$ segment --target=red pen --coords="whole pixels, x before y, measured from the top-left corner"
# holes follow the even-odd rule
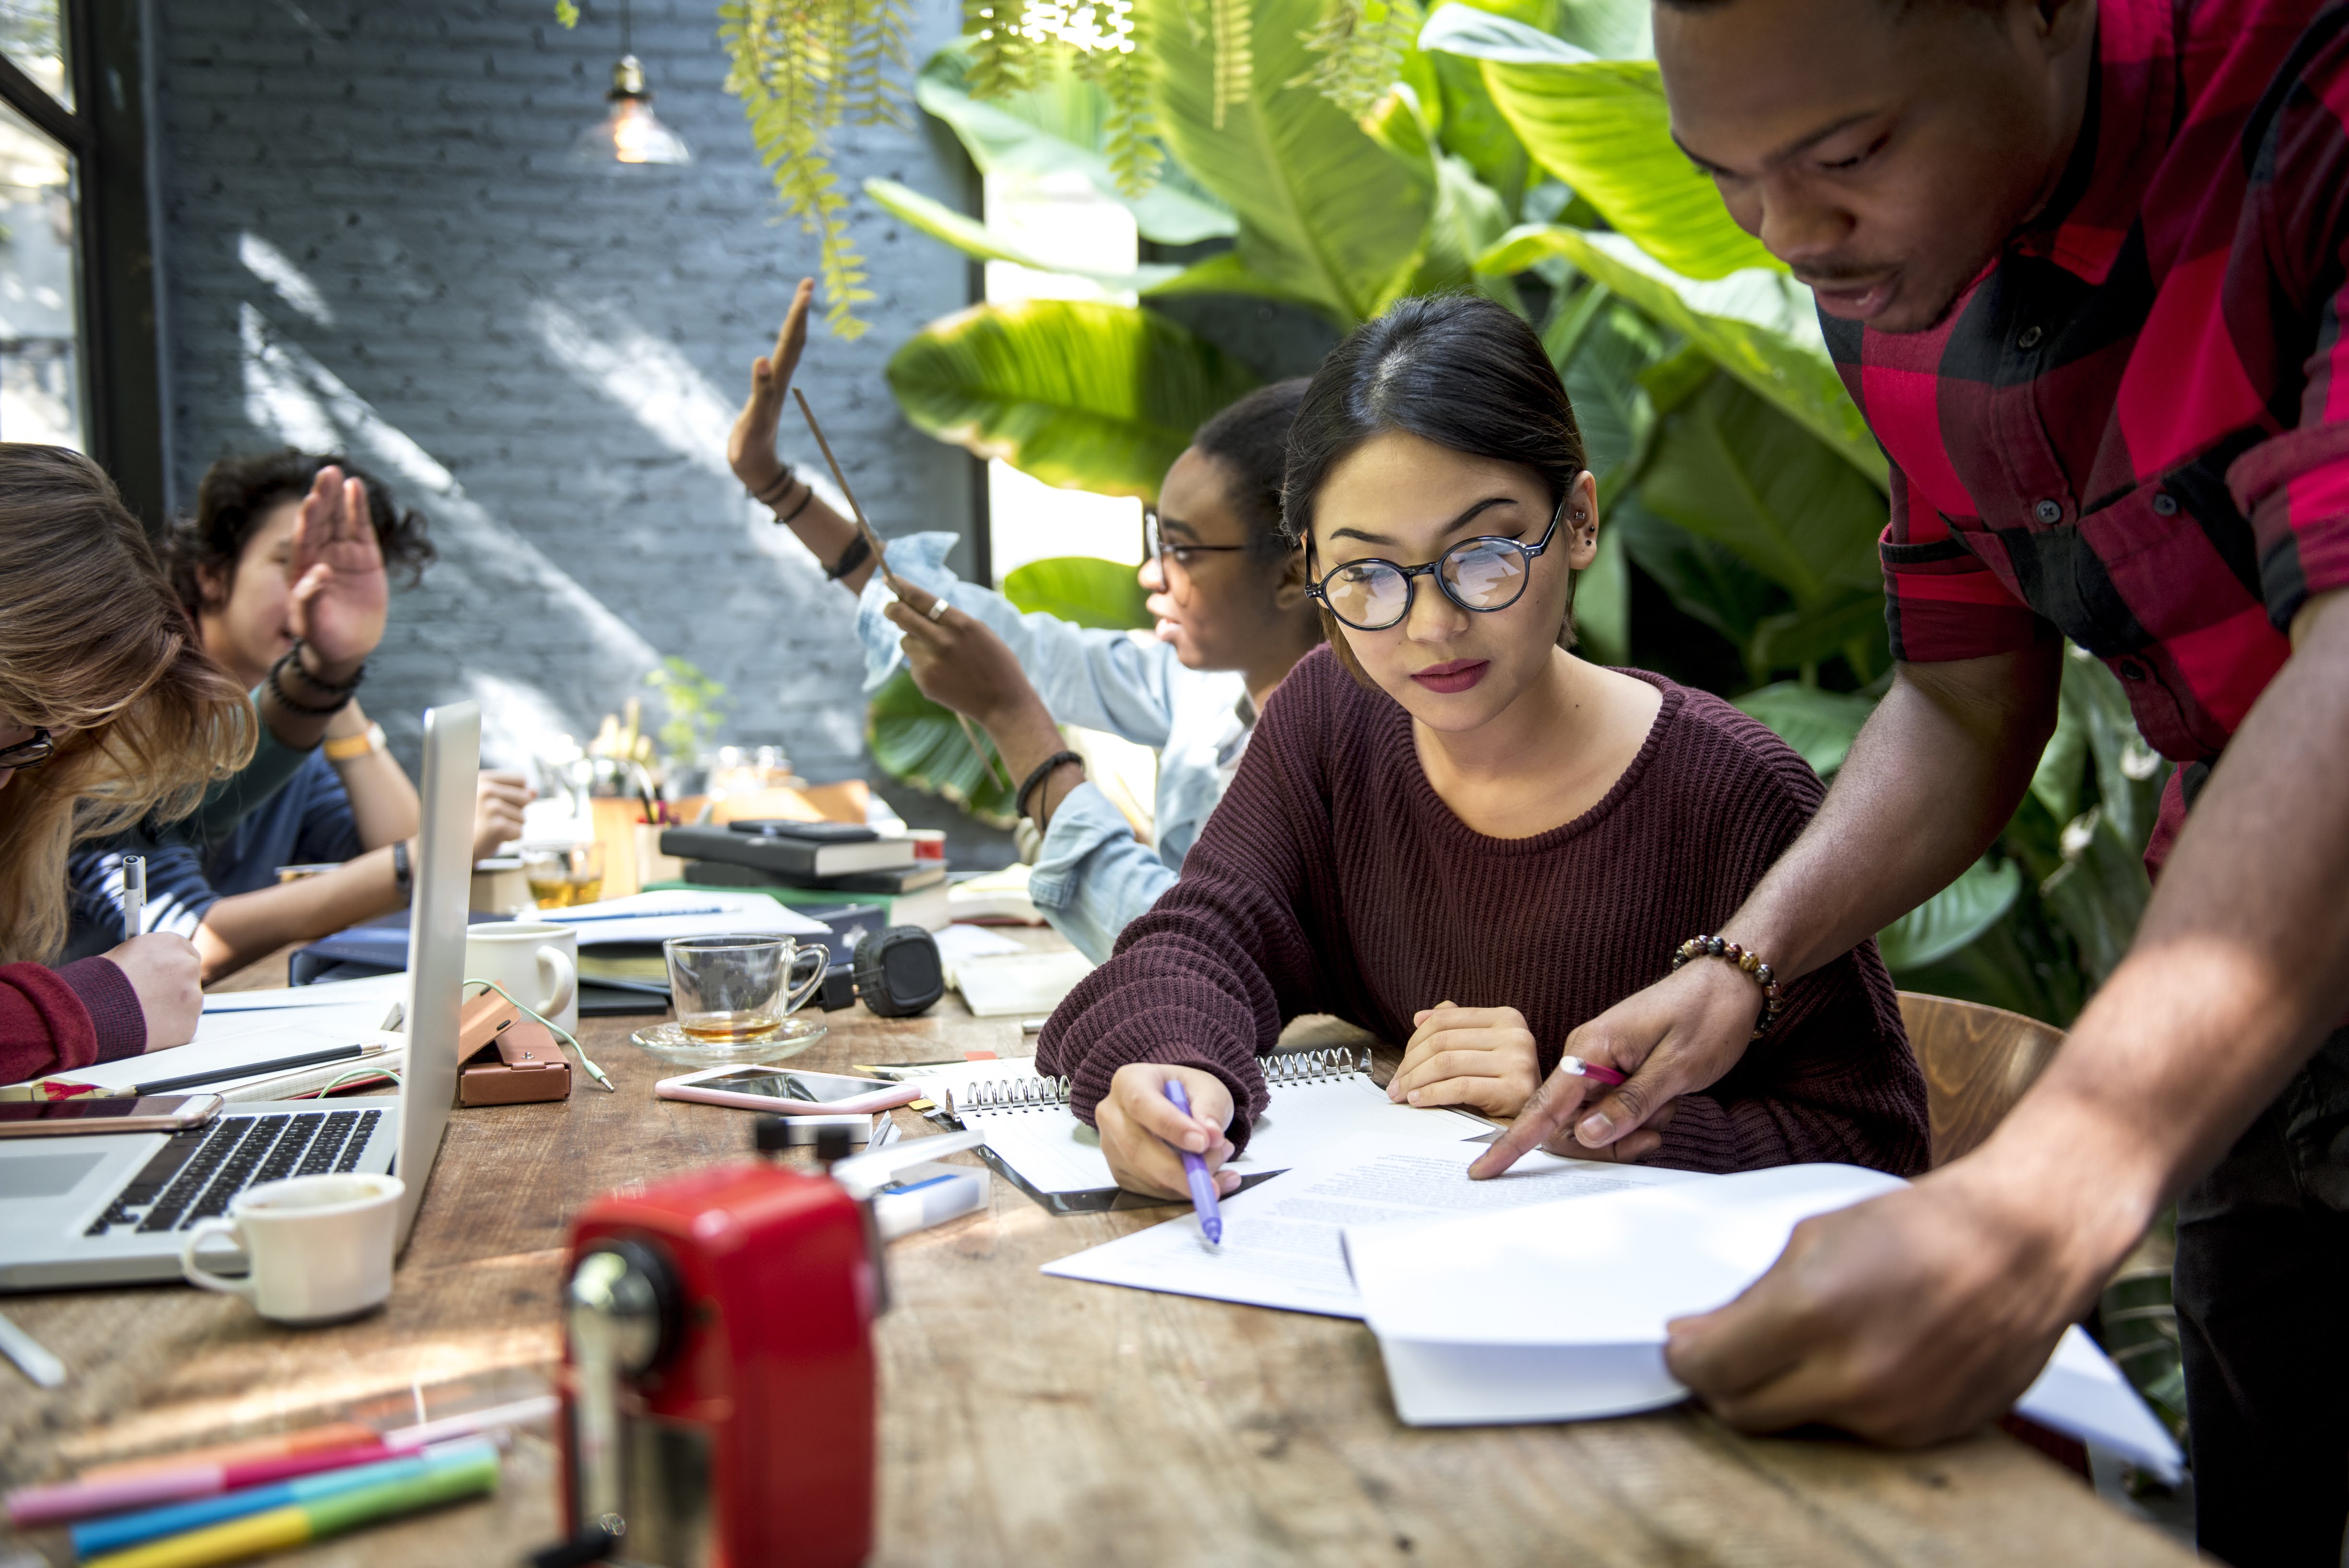
[[[1589,1063],[1570,1054],[1561,1058],[1559,1071],[1568,1075],[1584,1076],[1602,1085],[1612,1086],[1628,1081],[1628,1075],[1599,1064]]]

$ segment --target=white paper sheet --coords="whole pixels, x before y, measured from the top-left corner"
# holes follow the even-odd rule
[[[987,928],[967,923],[951,923],[934,932],[947,984],[953,987],[957,966],[968,961],[999,955],[1022,953],[1029,950],[1023,944]]]
[[[379,1024],[391,1003],[406,1002],[409,980],[404,971],[357,979],[319,982],[309,986],[205,993],[202,1005],[203,1013],[278,1010],[344,1005],[356,1002],[375,1002]]]
[[[1056,1276],[1330,1315],[1361,1317],[1364,1305],[1348,1270],[1340,1235],[1349,1228],[1427,1221],[1440,1217],[1546,1204],[1567,1195],[1706,1180],[1684,1172],[1558,1159],[1536,1152],[1502,1179],[1472,1183],[1465,1171],[1485,1145],[1433,1142],[1389,1134],[1359,1134],[1339,1144],[1319,1162],[1291,1170],[1221,1203],[1225,1238],[1221,1247],[1208,1245],[1193,1213],[1046,1265],[1042,1272]]]
[[[1247,1177],[1321,1162],[1357,1135],[1375,1134],[1413,1145],[1456,1143],[1491,1130],[1492,1123],[1448,1109],[1423,1109],[1391,1102],[1365,1074],[1273,1083],[1266,1112],[1255,1121],[1247,1147],[1230,1167]],[[1106,1190],[1117,1185],[1099,1146],[1098,1135],[1064,1106],[1048,1106],[995,1110],[972,1102],[978,1085],[1033,1078],[1032,1057],[1001,1062],[964,1063],[937,1072],[925,1069],[920,1079],[929,1098],[950,1090],[965,1127],[983,1132],[988,1147],[1040,1191],[1058,1193]]]
[[[608,944],[657,942],[675,938],[740,934],[823,935],[828,929],[763,894],[695,888],[657,890],[558,909],[533,911],[532,919],[576,927],[582,949]]]
[[[105,1088],[125,1087],[225,1067],[268,1062],[354,1044],[402,1044],[404,1036],[378,1030],[385,1008],[378,1002],[359,1002],[335,1006],[204,1013],[190,1044],[60,1073],[57,1076]],[[226,1094],[243,1085],[271,1075],[246,1075],[178,1092]],[[357,1060],[336,1065],[353,1071],[366,1063]]]
[[[1024,951],[978,957],[963,961],[955,971],[955,981],[972,1014],[978,1017],[1048,1015],[1095,966],[1078,951]]]
[[[1864,1200],[1904,1185],[1887,1174],[1842,1165],[1800,1165],[1693,1180],[1661,1189],[1569,1196],[1513,1213],[1469,1215],[1410,1226],[1348,1224],[1344,1247],[1372,1330],[1379,1335],[1399,1414],[1411,1425],[1551,1421],[1614,1415],[1672,1405],[1687,1394],[1663,1364],[1666,1323],[1726,1303],[1771,1266],[1801,1220]],[[2101,1444],[2158,1473],[2175,1478],[2179,1456],[2164,1430],[2098,1349],[2075,1328],[2016,1409],[2044,1424]]]

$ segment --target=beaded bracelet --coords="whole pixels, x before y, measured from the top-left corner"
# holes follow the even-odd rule
[[[1761,987],[1764,1000],[1764,1010],[1750,1038],[1759,1039],[1779,1016],[1784,1010],[1784,996],[1771,966],[1749,950],[1716,935],[1702,935],[1682,943],[1674,953],[1671,967],[1675,972],[1692,960],[1702,957],[1725,959],[1754,980]]]
[[[337,685],[320,680],[304,670],[301,674],[305,683],[334,695],[336,699],[330,705],[321,706],[299,701],[289,694],[281,680],[281,672],[288,662],[297,661],[301,644],[298,640],[269,670],[264,682],[265,689],[285,709],[295,713],[315,717],[329,717],[347,707],[365,673],[363,663],[348,682]]]

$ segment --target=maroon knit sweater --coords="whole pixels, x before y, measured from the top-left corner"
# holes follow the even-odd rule
[[[1529,838],[1498,839],[1470,830],[1439,799],[1417,761],[1408,711],[1352,680],[1324,647],[1302,659],[1268,703],[1232,785],[1185,859],[1179,882],[1122,934],[1114,954],[1055,1012],[1039,1042],[1039,1067],[1074,1079],[1073,1106],[1088,1122],[1118,1066],[1142,1061],[1200,1067],[1223,1078],[1242,1111],[1231,1132],[1240,1145],[1267,1096],[1256,1059],[1296,1014],[1333,1012],[1398,1044],[1410,1038],[1413,1012],[1441,1002],[1518,1008],[1539,1043],[1546,1075],[1572,1029],[1664,975],[1681,941],[1718,929],[1808,821],[1825,793],[1807,765],[1770,731],[1718,698],[1632,670],[1661,691],[1662,703],[1641,750],[1606,796],[1578,819]],[[1651,1165],[1726,1172],[1803,1161],[1846,1161],[1912,1176],[1929,1164],[1927,1099],[1888,973],[1872,940],[1788,986],[1785,1013],[1730,1074],[1702,1094],[1683,1097]]]

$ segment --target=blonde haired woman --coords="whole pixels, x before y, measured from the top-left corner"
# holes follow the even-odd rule
[[[82,455],[54,447],[0,442],[0,1083],[186,1043],[201,1010],[196,949],[182,936],[137,936],[102,955],[52,971],[40,961],[56,953],[67,928],[66,857],[72,841],[117,832],[149,818],[233,820],[297,768],[352,689],[383,628],[388,585],[362,494],[327,468],[305,501],[297,549],[297,644],[254,704],[203,652],[141,529],[103,472]]]

